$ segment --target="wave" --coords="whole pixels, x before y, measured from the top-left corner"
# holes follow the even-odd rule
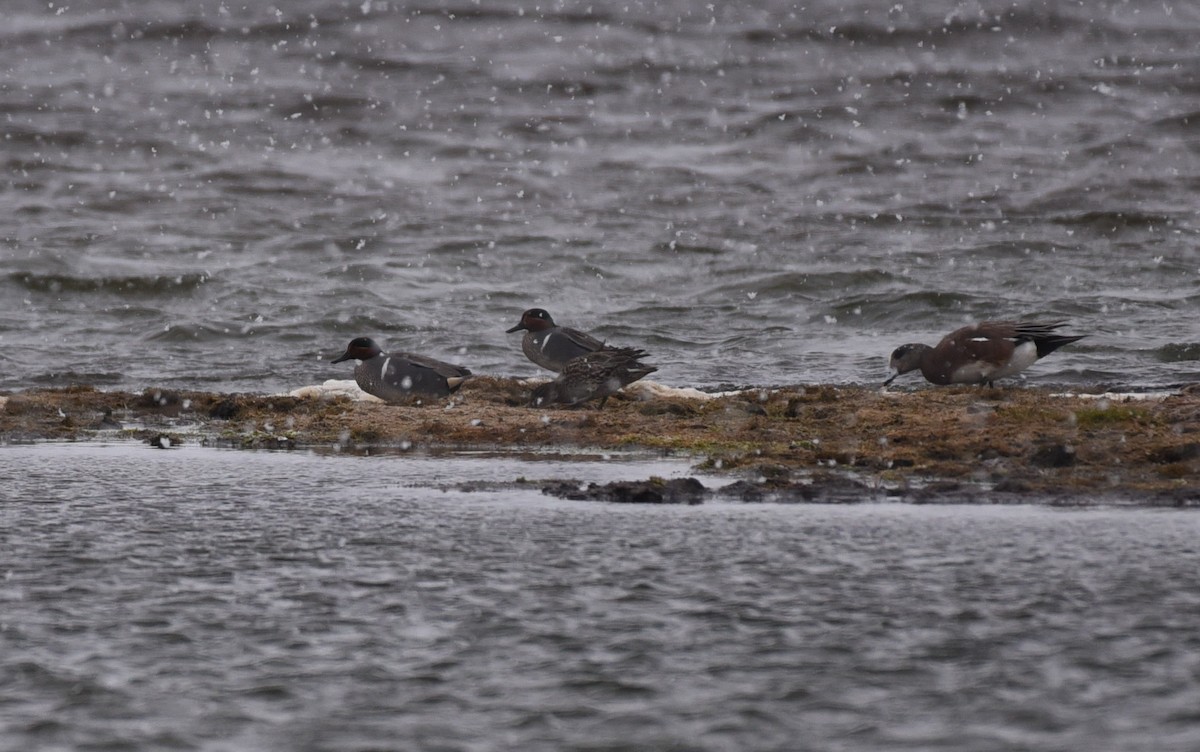
[[[331,94],[298,97],[272,104],[273,109],[285,117],[292,119],[319,120],[343,117],[383,117],[389,107],[378,100],[367,97]]]
[[[197,289],[212,278],[206,273],[187,273],[175,275],[129,275],[82,277],[63,274],[52,274],[29,272],[12,272],[6,276],[11,281],[31,292],[48,293],[111,293],[126,296],[176,294]]]
[[[933,41],[942,46],[955,42],[972,42],[981,37],[992,40],[1002,33],[1009,36],[1062,38],[1070,34],[1102,40],[1111,45],[1115,39],[1159,37],[1184,40],[1191,36],[1190,27],[1173,22],[1167,12],[1157,18],[1151,13],[1121,17],[1112,13],[1106,18],[1085,10],[1072,14],[1038,4],[1031,8],[1014,8],[997,13],[956,9],[944,14],[911,12],[881,14],[874,20],[848,19],[845,12],[806,15],[814,21],[798,24],[745,28],[738,36],[748,43],[776,45],[787,42],[809,43],[816,42],[853,43],[857,45],[876,45],[892,47]]]
[[[1178,114],[1153,121],[1150,125],[1156,130],[1193,136],[1200,135],[1200,111],[1192,111]]]
[[[1126,229],[1162,228],[1171,225],[1174,221],[1173,217],[1166,214],[1133,210],[1095,210],[1061,214],[1048,220],[1060,225],[1088,228],[1105,233],[1112,233]]]
[[[92,136],[86,131],[70,129],[44,130],[10,124],[5,127],[4,139],[7,144],[14,146],[37,147],[61,147],[66,148],[83,146],[91,142]],[[33,167],[37,166],[37,160],[29,160]]]
[[[78,384],[101,385],[117,385],[125,382],[125,377],[123,373],[106,371],[80,371],[68,370],[37,373],[31,373],[26,377],[31,384],[42,386],[66,386]]]
[[[0,39],[12,44],[38,44],[46,41],[87,44],[146,41],[187,41],[208,42],[221,37],[240,39],[293,37],[311,34],[314,29],[325,29],[355,22],[355,15],[333,8],[321,12],[298,14],[291,18],[272,15],[253,18],[230,16],[201,16],[200,12],[163,17],[149,17],[150,10],[143,16],[105,12],[77,13],[50,18],[28,15],[8,19],[7,30],[0,32]]]
[[[1151,350],[1153,357],[1160,362],[1168,363],[1200,361],[1200,343],[1171,343]]]

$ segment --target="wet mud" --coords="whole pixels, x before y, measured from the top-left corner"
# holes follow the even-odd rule
[[[315,397],[187,392],[150,388],[140,393],[101,391],[87,386],[17,392],[0,396],[0,439],[7,442],[127,438],[165,449],[192,441],[212,446],[281,449],[335,446],[340,451],[382,450],[487,449],[505,452],[637,450],[690,458],[698,470],[732,479],[718,490],[651,479],[634,485],[587,488],[569,479],[547,479],[537,487],[544,493],[567,498],[692,504],[714,496],[751,502],[856,502],[887,499],[914,502],[1200,505],[1200,388],[1153,397],[1058,394],[1039,387],[937,388],[891,391],[850,386],[802,385],[754,389],[702,399],[646,389],[613,397],[604,408],[534,409],[526,407],[531,387],[515,379],[477,377],[468,382],[453,398],[396,405],[334,397]]]

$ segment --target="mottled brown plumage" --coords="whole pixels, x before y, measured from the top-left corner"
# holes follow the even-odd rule
[[[607,348],[572,359],[565,364],[558,378],[534,389],[529,406],[540,407],[558,404],[569,406],[575,406],[594,399],[599,399],[601,409],[608,397],[627,385],[657,370],[657,368],[643,364],[638,360],[647,354],[638,348]]]

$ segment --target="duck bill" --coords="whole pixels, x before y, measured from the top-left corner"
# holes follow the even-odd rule
[[[518,323],[518,324],[506,330],[506,333],[512,333],[526,329],[523,323]]]
[[[330,362],[334,364],[349,360],[354,358],[347,350],[339,357]]]
[[[884,381],[882,386],[889,386],[900,374],[899,369],[892,369],[891,376]]]

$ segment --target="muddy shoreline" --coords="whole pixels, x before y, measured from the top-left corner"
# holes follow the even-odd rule
[[[149,388],[140,393],[101,391],[87,386],[14,392],[0,396],[0,442],[77,441],[117,438],[170,447],[183,443],[249,448],[336,448],[340,451],[492,450],[515,453],[526,451],[647,451],[686,457],[705,472],[724,474],[735,481],[721,493],[747,501],[843,502],[887,499],[926,503],[938,502],[1095,504],[1118,503],[1200,507],[1200,389],[1187,388],[1151,398],[1059,394],[1040,387],[974,388],[923,388],[910,391],[884,391],[853,386],[808,385],[758,389],[708,397],[645,388],[610,400],[605,409],[533,410],[524,406],[530,386],[516,379],[481,377],[470,380],[452,400],[396,405],[359,401],[343,396],[290,396],[194,392]],[[540,485],[546,493],[612,500],[655,501],[656,487],[579,489],[568,479],[549,479]],[[698,503],[707,490],[693,488],[659,494],[665,503]]]

